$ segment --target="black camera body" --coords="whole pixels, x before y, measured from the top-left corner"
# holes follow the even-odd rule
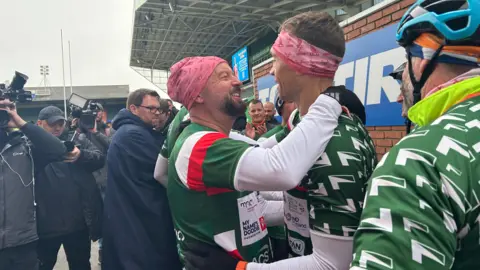
[[[25,103],[26,102],[31,102],[33,99],[31,91],[24,90],[24,86],[28,80],[28,76],[17,71],[16,71],[11,83],[7,86],[4,84],[0,84],[0,100],[8,99],[13,102]],[[10,116],[9,116],[7,111],[3,110],[0,110],[0,128],[7,128],[10,120]]]
[[[93,129],[95,127],[95,123],[97,114],[101,107],[98,103],[92,101],[84,98],[76,94],[72,94],[69,100],[70,109],[71,113],[70,114],[72,119],[77,118],[79,119],[79,124],[81,128],[89,129]],[[72,126],[72,129],[76,129],[76,126]]]

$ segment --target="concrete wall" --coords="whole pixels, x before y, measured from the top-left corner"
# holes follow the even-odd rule
[[[411,4],[415,3],[415,0],[403,0],[399,1],[392,1],[392,3],[376,11],[356,20],[352,18],[343,27],[345,38],[347,42],[387,26],[398,22]],[[402,137],[406,135],[405,126],[384,126],[380,127],[367,127],[375,144],[378,158],[381,159],[385,153],[389,151],[391,147],[397,143]],[[272,62],[266,61],[263,65],[257,66],[253,69],[254,87],[257,98],[258,97],[257,88],[257,79],[268,74],[272,66]]]

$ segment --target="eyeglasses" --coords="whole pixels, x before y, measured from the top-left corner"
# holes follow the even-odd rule
[[[159,110],[161,109],[160,107],[150,106],[145,106],[139,105],[138,107],[146,108],[147,109],[152,113],[154,114],[158,112],[161,113],[163,113]]]

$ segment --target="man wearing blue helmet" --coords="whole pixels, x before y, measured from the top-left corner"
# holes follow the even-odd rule
[[[403,82],[411,82],[410,87],[402,87],[403,96],[413,99],[414,105],[408,110],[408,116],[416,126],[415,130],[390,150],[379,163],[369,182],[360,225],[355,235],[353,260],[350,270],[417,269],[435,270],[450,269],[480,269],[480,261],[475,255],[480,253],[480,73],[480,0],[419,0],[409,9],[400,22],[397,34],[397,42],[406,49],[408,64],[403,75]]]

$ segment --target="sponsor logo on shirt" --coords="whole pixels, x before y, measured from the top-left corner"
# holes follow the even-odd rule
[[[252,262],[259,263],[268,263],[270,259],[270,251],[269,246],[270,245],[266,244],[259,250],[257,257],[253,258]]]
[[[240,203],[240,207],[245,208],[250,208],[254,206],[253,204],[253,202],[254,204],[253,199],[249,199],[251,200],[245,201]]]
[[[289,245],[292,251],[297,254],[300,255],[304,255],[305,249],[305,242],[299,239],[292,237],[289,234],[288,239]]]
[[[255,193],[251,193],[243,197],[238,198],[238,205],[241,236],[242,236],[242,246],[250,245],[258,241],[267,236],[267,229],[265,221],[261,211],[260,203]]]
[[[181,242],[185,240],[185,236],[184,235],[180,230],[174,229],[176,236],[177,240],[180,242]]]

